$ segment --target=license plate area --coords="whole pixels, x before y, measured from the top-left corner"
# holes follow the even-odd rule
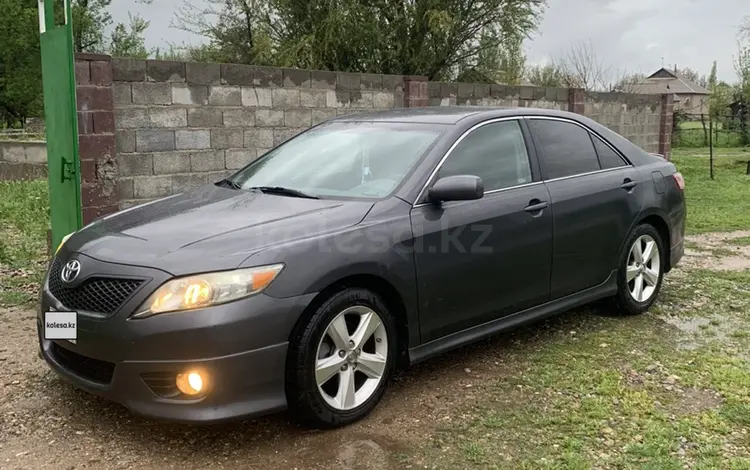
[[[78,313],[74,311],[48,311],[44,313],[43,335],[45,340],[66,340],[75,344],[77,340]]]

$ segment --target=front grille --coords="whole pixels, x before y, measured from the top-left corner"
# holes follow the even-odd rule
[[[93,382],[105,385],[110,384],[114,372],[115,364],[84,356],[59,346],[55,342],[51,342],[50,348],[50,352],[55,361],[63,367],[78,376]]]
[[[63,264],[59,259],[55,259],[50,269],[48,281],[49,289],[52,295],[67,308],[71,310],[81,310],[105,314],[113,314],[140,286],[145,281],[138,279],[133,279],[102,277],[91,277],[75,287],[67,287],[63,285],[60,276]]]
[[[149,372],[141,374],[143,380],[153,393],[162,398],[178,398],[181,394],[176,385],[176,373],[168,371],[160,371],[158,372]]]

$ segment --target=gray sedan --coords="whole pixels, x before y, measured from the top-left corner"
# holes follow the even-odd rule
[[[136,413],[159,419],[208,423],[290,409],[295,419],[316,427],[338,427],[365,417],[379,402],[394,371],[461,345],[601,299],[610,299],[614,311],[626,316],[643,313],[655,302],[664,276],[682,258],[685,214],[684,182],[674,165],[581,115],[549,110],[461,108],[403,110],[338,118],[317,126],[278,146],[223,181],[106,216],[65,238],[45,275],[37,324],[42,355],[52,369],[76,386],[121,403]]]

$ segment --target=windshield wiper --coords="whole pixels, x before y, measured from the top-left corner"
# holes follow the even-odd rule
[[[238,183],[232,180],[228,179],[223,179],[214,184],[218,186],[222,186],[227,187],[238,190],[242,189],[242,186]]]
[[[307,193],[303,191],[295,189],[282,187],[278,186],[259,186],[257,187],[252,187],[247,189],[253,190],[257,190],[266,193],[283,195],[304,198],[315,199],[319,199],[319,197],[315,195]]]

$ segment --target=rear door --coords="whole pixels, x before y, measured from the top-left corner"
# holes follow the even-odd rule
[[[551,196],[553,224],[553,252],[551,282],[551,299],[556,299],[603,283],[617,267],[622,245],[640,209],[638,172],[611,146],[581,124],[558,118],[533,117],[527,119],[534,142],[539,154],[543,178]]]

